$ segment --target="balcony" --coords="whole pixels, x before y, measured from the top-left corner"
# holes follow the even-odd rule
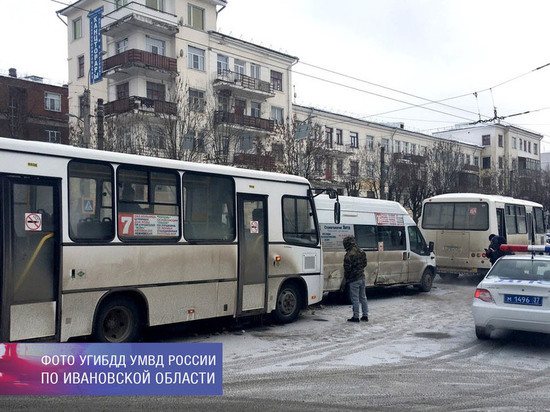
[[[273,120],[266,119],[239,114],[232,113],[223,111],[214,111],[214,125],[224,124],[228,124],[237,125],[250,128],[259,129],[269,132],[273,132],[275,125],[275,121]]]
[[[175,103],[157,100],[149,99],[148,98],[132,96],[130,97],[109,102],[104,105],[104,112],[106,116],[110,115],[119,114],[136,111],[153,113],[158,114],[177,115],[177,106]]]
[[[169,36],[174,36],[179,31],[178,28],[177,16],[175,15],[147,7],[143,4],[135,2],[131,2],[102,17],[104,22],[112,22],[101,29],[102,34],[109,37],[119,37],[140,29],[144,29],[148,31],[152,31]]]
[[[162,80],[166,80],[177,73],[177,59],[168,57],[137,49],[132,49],[104,59],[103,64],[103,75],[117,80],[136,75],[147,69],[147,76]]]
[[[220,73],[217,73],[217,77],[214,81],[213,86],[216,91],[231,91],[234,95],[251,99],[265,99],[276,96],[269,82],[258,79],[228,70],[225,70]]]
[[[275,161],[273,157],[269,155],[262,155],[246,153],[236,153],[234,156],[234,164],[237,165],[244,166],[258,170],[271,171],[275,170]]]

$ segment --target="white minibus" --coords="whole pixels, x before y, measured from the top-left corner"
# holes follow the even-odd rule
[[[338,197],[340,205],[340,224],[334,224],[334,200],[325,195],[320,195],[314,198],[318,215],[323,253],[324,292],[340,291],[344,279],[343,262],[345,252],[342,241],[348,235],[356,236],[357,245],[367,252],[366,287],[413,285],[426,292],[431,289],[435,271],[435,257],[409,213],[397,202],[383,200],[342,196]]]

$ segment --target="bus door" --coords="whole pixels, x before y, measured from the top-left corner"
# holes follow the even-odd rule
[[[250,311],[265,312],[267,299],[267,251],[268,247],[267,212],[267,197],[263,196],[243,194],[238,194],[239,244],[238,295],[237,314],[242,314]]]
[[[59,266],[60,247],[59,240],[60,233],[59,202],[60,180],[48,178],[5,177],[0,177],[0,227],[1,231],[0,254],[1,273],[0,278],[1,301],[0,308],[0,341],[14,341],[55,336],[58,332]]]

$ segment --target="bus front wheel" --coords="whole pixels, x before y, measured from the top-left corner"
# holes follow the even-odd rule
[[[126,298],[115,298],[103,304],[97,314],[94,331],[94,336],[96,341],[114,343],[131,342],[135,341],[139,338],[141,331],[141,324],[140,311],[138,306],[133,300]]]
[[[274,313],[275,319],[281,323],[289,323],[295,320],[300,313],[302,306],[302,296],[297,286],[291,283],[283,286],[279,292]]]
[[[431,290],[433,283],[434,277],[434,273],[429,269],[425,269],[418,287],[421,292],[428,292]]]

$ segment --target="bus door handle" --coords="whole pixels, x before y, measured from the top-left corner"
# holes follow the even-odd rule
[[[404,253],[403,251],[403,260],[408,260],[409,258],[409,252],[405,251]]]

